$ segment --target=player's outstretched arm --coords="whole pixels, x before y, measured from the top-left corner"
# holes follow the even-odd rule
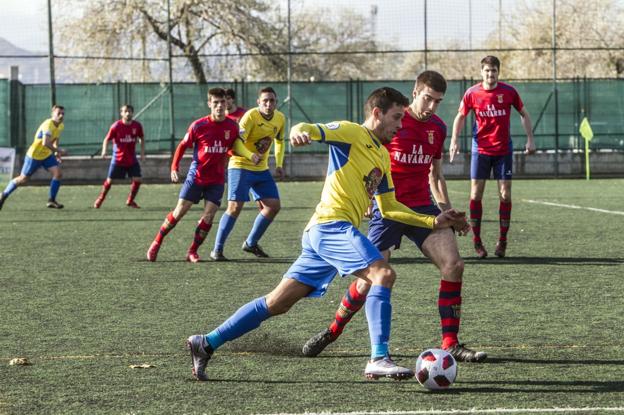
[[[185,138],[179,143],[177,147],[172,160],[170,177],[172,182],[177,183],[179,182],[179,174],[178,176],[179,166],[180,162],[183,157],[186,150],[190,142]]]
[[[395,193],[394,191],[389,191],[387,192],[375,195],[376,200],[382,217],[388,219],[414,226],[432,229],[435,228],[435,216],[420,214],[415,212],[396,200]]]
[[[467,221],[465,212],[459,211],[455,209],[449,209],[444,211],[436,217],[434,229],[448,228],[452,228],[461,236],[465,235],[470,231],[470,227]]]
[[[141,147],[140,148],[140,154],[141,162],[145,162],[145,138],[141,136],[139,138]]]
[[[260,154],[253,152],[246,148],[242,139],[242,138],[238,137],[238,138],[234,140],[232,147],[233,152],[237,155],[246,158],[251,161],[256,165],[261,161],[262,157]]]
[[[109,140],[109,138],[108,136],[104,138],[102,146],[101,154],[101,158],[106,158],[107,148]]]
[[[312,141],[320,141],[322,137],[320,127],[315,124],[303,123],[299,123],[291,128],[290,134],[289,136],[291,144],[295,147],[301,146],[308,145],[312,143]]]
[[[460,111],[454,119],[452,130],[452,134],[451,141],[449,147],[449,159],[452,164],[455,158],[460,152],[460,150],[458,138],[464,125],[465,117]]]
[[[441,210],[446,210],[452,208],[445,180],[442,169],[442,159],[433,159],[431,166],[429,177],[430,190],[436,202]]]

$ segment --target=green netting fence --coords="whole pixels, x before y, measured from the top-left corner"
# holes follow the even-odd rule
[[[232,87],[237,90],[239,104],[248,108],[255,106],[256,92],[264,83],[235,83],[228,84],[174,84],[174,136],[172,140],[170,129],[170,109],[166,84],[115,83],[111,84],[57,84],[57,102],[66,108],[65,130],[62,136],[62,145],[75,155],[92,155],[98,153],[103,139],[110,125],[118,118],[120,106],[125,103],[133,104],[136,112],[142,111],[139,120],[144,125],[148,153],[169,153],[184,134],[189,124],[207,113],[206,94],[208,88],[215,86]],[[589,117],[595,136],[591,143],[592,150],[607,149],[624,151],[624,79],[586,79],[580,78],[558,82],[558,105],[555,106],[552,81],[510,81],[519,92],[533,120],[537,149],[569,151],[583,148],[582,139],[578,133],[578,126],[584,115]],[[411,81],[353,81],[339,82],[297,82],[292,84],[292,99],[289,107],[285,99],[287,95],[287,83],[270,83],[278,93],[281,111],[292,114],[292,124],[303,121],[320,122],[347,120],[360,121],[363,117],[363,102],[372,90],[381,86],[390,86],[398,89],[410,98],[413,85]],[[29,145],[39,124],[50,115],[50,93],[48,85],[24,85],[16,81],[0,80],[0,146],[15,146],[21,154]],[[449,135],[458,106],[464,91],[478,80],[451,81],[438,113],[448,126]],[[515,149],[521,150],[526,142],[518,114],[512,114],[512,128]],[[470,147],[470,116],[461,136],[462,149]],[[321,145],[289,150],[300,152],[327,151]]]

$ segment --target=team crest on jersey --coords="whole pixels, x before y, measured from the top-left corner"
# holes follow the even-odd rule
[[[271,144],[272,140],[270,137],[265,137],[259,140],[254,144],[258,153],[263,154],[268,150]]]
[[[427,130],[428,137],[428,141],[430,145],[433,145],[435,140],[434,133],[436,131],[432,130]]]
[[[366,190],[370,198],[372,198],[377,190],[378,187],[381,182],[382,177],[382,173],[380,169],[375,167],[370,171],[368,175],[363,178]]]
[[[230,139],[230,131],[228,130],[227,129],[224,133],[224,140],[227,141]]]
[[[329,130],[335,130],[339,128],[340,124],[337,122],[333,122],[331,123],[325,124],[325,127]]]
[[[502,94],[497,94],[497,99],[499,104],[500,103],[502,104],[504,101],[504,95]]]

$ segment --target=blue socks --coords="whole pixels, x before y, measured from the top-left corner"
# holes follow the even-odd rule
[[[258,242],[272,222],[272,220],[265,217],[260,212],[256,218],[253,225],[251,232],[247,238],[246,242],[248,246],[256,246]]]
[[[231,316],[217,328],[205,336],[206,340],[214,351],[227,341],[231,341],[259,327],[263,321],[270,317],[265,297],[261,297],[251,301],[240,308]]]
[[[50,186],[49,197],[51,200],[55,200],[59,190],[61,184],[60,180],[55,179],[53,178],[50,183]]]
[[[390,335],[392,307],[390,300],[391,296],[391,289],[378,285],[373,285],[368,293],[365,305],[366,316],[368,321],[368,325],[371,344],[371,359],[382,357],[388,355],[388,344]]]
[[[11,180],[2,193],[2,197],[5,198],[9,196],[17,187],[17,186],[14,181],[15,180]]]
[[[237,218],[224,213],[220,220],[218,230],[216,235],[214,251],[221,252],[223,251],[224,245],[228,237],[236,222]]]

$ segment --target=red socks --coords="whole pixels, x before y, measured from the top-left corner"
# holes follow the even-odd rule
[[[470,222],[473,233],[473,242],[480,243],[481,241],[480,231],[482,215],[482,204],[481,200],[473,200],[471,199],[469,204],[470,216]]]
[[[206,223],[201,218],[195,231],[194,240],[190,248],[189,247],[189,252],[196,252],[199,247],[204,241],[212,226],[212,223]]]
[[[140,182],[133,180],[131,184],[131,188],[127,201],[128,203],[133,202],[138,192],[141,185],[141,182]]]
[[[444,349],[458,343],[458,334],[460,322],[461,308],[461,292],[462,282],[453,282],[441,280],[439,291],[438,307],[441,320],[442,334],[442,348]]]
[[[155,238],[155,242],[159,244],[163,242],[164,237],[174,228],[178,221],[173,217],[173,212],[169,212],[159,231]]]
[[[354,314],[362,308],[366,300],[366,295],[360,294],[357,290],[357,280],[355,280],[350,285],[341,301],[341,304],[336,312],[334,321],[329,328],[330,332],[336,337],[341,334],[346,324],[350,321]]]
[[[501,200],[499,207],[499,220],[500,232],[499,241],[507,241],[507,234],[510,226],[510,222],[512,205],[511,201],[509,202],[502,202]]]

